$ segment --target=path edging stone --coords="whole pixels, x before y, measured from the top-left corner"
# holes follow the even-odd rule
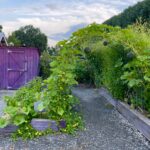
[[[113,98],[111,94],[104,88],[100,88],[99,90],[99,94],[104,97],[107,101],[115,107],[127,120],[134,125],[134,127],[138,130],[150,141],[150,120],[143,115],[137,111],[130,108],[129,105],[126,104]]]

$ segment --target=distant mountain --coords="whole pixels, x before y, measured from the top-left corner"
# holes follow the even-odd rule
[[[88,24],[80,23],[82,24],[78,24],[70,27],[69,31],[65,33],[61,33],[55,34],[49,37],[50,38],[57,41],[64,39],[66,39],[71,36],[71,34],[79,29],[83,28]]]
[[[145,0],[141,2],[139,2],[135,5],[125,10],[121,13],[119,15],[115,16],[104,22],[104,24],[115,26],[127,27],[127,26],[132,24],[136,22],[136,20],[140,18],[145,22],[145,21],[150,22],[150,0]]]

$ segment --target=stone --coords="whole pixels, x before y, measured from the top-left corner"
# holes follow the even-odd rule
[[[31,123],[32,127],[39,131],[43,131],[49,129],[49,128],[56,132],[57,131],[59,130],[57,125],[56,121],[47,119],[32,119]]]
[[[8,126],[4,128],[0,128],[0,134],[9,134],[14,132],[19,128],[17,126],[13,125],[8,125]]]
[[[44,109],[41,111],[38,110],[38,106],[42,103],[43,103],[43,102],[39,100],[40,101],[35,102],[34,105],[34,110],[37,112],[45,112],[45,109]]]
[[[61,120],[60,122],[59,120],[59,127],[62,128],[66,128],[67,125],[65,120]]]

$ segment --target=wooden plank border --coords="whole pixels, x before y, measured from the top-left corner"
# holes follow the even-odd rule
[[[130,123],[134,125],[134,127],[138,130],[150,141],[150,119],[147,118],[143,115],[137,111],[130,108],[130,106],[124,103],[113,98],[111,94],[104,88],[100,88],[99,90],[99,94],[103,97],[117,109]]]
[[[5,134],[3,135],[7,134],[5,135],[9,134],[14,133],[18,128],[19,127],[12,125],[10,125],[4,128],[0,128],[0,134]]]

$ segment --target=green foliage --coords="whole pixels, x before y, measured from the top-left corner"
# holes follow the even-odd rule
[[[114,97],[131,104],[132,107],[145,110],[150,113],[150,82],[150,69],[149,71],[150,65],[150,31],[148,22],[141,25],[138,21],[137,23],[124,29],[116,27],[112,27],[105,25],[92,24],[88,26],[73,33],[69,40],[59,42],[59,45],[63,47],[67,45],[68,47],[80,50],[82,52],[82,56],[78,57],[80,58],[75,70],[77,76],[77,80],[81,83],[95,83],[96,87],[103,86],[107,88],[111,92]]]
[[[129,92],[125,96],[129,99],[128,102],[132,104],[135,108],[139,107],[150,112],[149,110],[150,106],[149,97],[150,96],[148,93],[149,89],[150,65],[150,39],[150,29],[148,29],[146,24],[142,25],[138,24],[135,25],[119,31],[116,36],[112,36],[112,39],[123,45],[126,50],[128,49],[134,53],[135,57],[126,64],[125,64],[123,68],[123,72],[124,72],[121,78],[124,83],[124,85],[128,85],[128,90]]]
[[[101,66],[101,62],[100,49],[98,45],[102,44],[109,36],[110,32],[114,32],[119,30],[119,28],[114,28],[110,26],[105,25],[101,25],[94,23],[93,23],[84,28],[74,32],[68,41],[66,40],[59,42],[58,45],[62,47],[66,45],[71,48],[80,50],[80,51],[82,54],[82,56],[78,62],[78,63],[75,70],[77,80],[81,83],[85,83],[95,84],[98,88],[101,84],[100,78]],[[84,53],[85,48],[86,49],[89,49],[89,52]]]
[[[125,88],[122,83],[120,77],[122,75],[123,71],[122,66],[125,60],[125,56],[123,47],[121,45],[111,44],[111,45],[103,47],[100,48],[102,48],[101,53],[102,61],[101,68],[102,66],[101,79],[102,85],[106,87],[112,93],[114,97],[119,99],[123,99],[124,95],[124,92]]]
[[[39,28],[36,28],[31,25],[26,25],[28,26],[21,27],[20,29],[13,32],[8,39],[12,40],[13,43],[14,41],[14,45],[17,40],[17,45],[19,41],[19,44],[24,45],[30,47],[34,47],[38,48],[41,52],[45,50],[46,50],[47,46],[47,36],[43,33],[41,32]]]
[[[129,26],[128,28],[120,30],[117,33],[117,35],[111,35],[111,39],[114,41],[116,41],[121,44],[127,49],[129,49],[134,52],[134,54],[138,56],[138,55],[142,55],[146,52],[144,51],[148,51],[150,46],[149,37],[150,30],[147,27],[147,23],[146,23],[143,25],[142,25],[138,23],[136,24],[132,25],[134,26]]]
[[[141,18],[142,23],[143,22],[149,22],[150,20],[150,2],[149,0],[145,0],[143,1],[138,3],[132,7],[130,7],[124,11],[120,14],[111,18],[103,23],[106,24],[114,26],[119,26],[123,27],[123,28],[128,26],[129,25],[136,23],[136,20],[140,18]]]
[[[72,85],[77,84],[76,80],[75,79],[75,75],[73,72],[75,67],[76,61],[76,54],[78,54],[78,52],[74,50],[66,50],[66,47],[59,52],[57,58],[56,56],[52,63],[51,61],[51,68],[52,72],[50,77],[44,81],[47,88],[41,93],[42,97],[41,98],[44,104],[45,108],[51,116],[49,116],[53,119],[59,120],[59,119],[63,118],[63,116],[67,114],[71,111],[72,107],[76,102],[77,100],[71,93],[71,89]]]
[[[40,60],[40,76],[44,79],[48,78],[50,75],[50,62],[52,61],[52,57],[50,56],[48,52],[44,51],[41,55]]]
[[[19,139],[17,138],[20,137],[25,140],[36,138],[42,136],[49,134],[55,133],[53,131],[49,129],[50,130],[42,131],[38,131],[34,129],[31,125],[26,123],[27,124],[24,124],[20,125],[19,129],[14,133],[12,134],[12,138],[15,140]]]
[[[57,56],[58,51],[57,47],[48,47],[46,51],[47,51],[47,54],[48,52],[50,56]]]
[[[20,125],[18,130],[16,130],[18,131],[12,134],[12,138],[15,140],[19,139],[17,138],[20,137],[24,139],[24,140],[36,138],[42,136],[49,134],[56,134],[55,132],[50,129],[43,131],[38,131],[33,128],[30,124],[25,123],[25,124]],[[56,133],[58,134],[61,134],[62,132],[65,133],[69,134],[73,134],[79,129],[83,129],[83,120],[82,122],[83,118],[82,119],[81,115],[76,112],[70,112],[69,114],[65,115],[64,114],[64,119],[67,120],[67,127],[63,129],[63,128],[59,130],[61,131]]]
[[[53,60],[54,57],[56,57],[58,52],[57,51],[55,47],[48,47],[46,51],[42,52],[40,59],[40,75],[43,79],[47,79],[50,75],[51,73],[51,69],[50,64]]]
[[[8,124],[7,120],[4,118],[0,118],[0,127],[3,128],[7,126]]]
[[[101,84],[101,79],[100,81],[101,76],[100,75],[102,70],[101,69],[102,67],[101,66],[102,60],[100,56],[100,52],[97,48],[97,44],[93,44],[95,45],[91,48],[94,49],[88,52],[86,52],[86,57],[88,61],[89,70],[89,74],[91,78],[93,84],[97,87],[99,87]],[[99,43],[98,44],[99,46]]]
[[[15,47],[16,46],[21,46],[21,42],[18,38],[17,40],[15,33],[12,33],[8,38],[8,43],[13,43]]]
[[[79,83],[83,83],[92,84],[94,83],[93,78],[93,74],[91,66],[89,63],[90,62],[86,59],[87,60],[81,60],[83,59],[79,60],[76,66],[74,71],[76,75],[76,79]]]
[[[7,106],[4,110],[4,114],[0,120],[0,126],[1,128],[5,127],[9,124],[20,125],[24,123],[29,123],[33,117],[34,117],[38,114],[34,111],[34,102],[38,101],[37,100],[35,96],[35,93],[37,93],[41,91],[42,81],[39,77],[28,84],[27,86],[23,87],[16,92],[15,96],[11,97],[5,97],[5,100],[7,104]]]

